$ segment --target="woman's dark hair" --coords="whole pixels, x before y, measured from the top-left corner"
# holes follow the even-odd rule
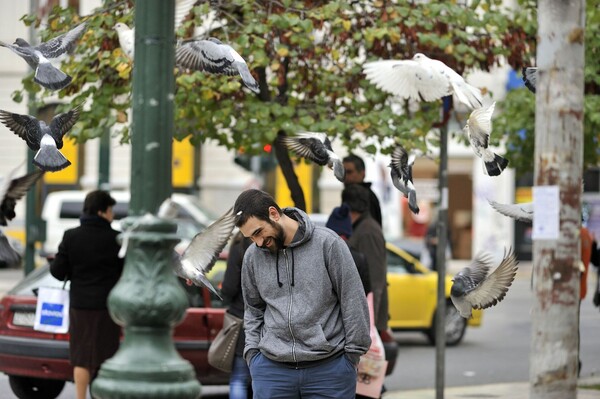
[[[116,200],[106,191],[102,190],[96,190],[87,194],[84,201],[83,210],[83,215],[97,215],[99,211],[104,212],[110,207],[114,206],[116,204]]]
[[[236,226],[239,227],[244,225],[250,217],[255,217],[258,219],[266,221],[270,221],[269,214],[269,207],[274,207],[279,213],[281,215],[282,211],[271,195],[263,191],[255,189],[250,189],[241,193],[236,200],[234,207],[234,213],[237,214],[241,212],[236,222]]]

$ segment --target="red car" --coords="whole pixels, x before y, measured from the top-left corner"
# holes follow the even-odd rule
[[[42,286],[61,287],[63,283],[50,276],[48,264],[29,274],[0,300],[0,371],[8,375],[10,385],[15,395],[21,399],[53,399],[60,395],[66,381],[72,381],[72,368],[69,362],[69,334],[53,334],[33,330],[37,288]],[[209,366],[207,359],[208,347],[222,326],[224,309],[224,303],[206,289],[187,285],[180,279],[184,289],[188,295],[189,306],[184,319],[175,329],[173,337],[175,345],[181,356],[189,361],[194,367],[198,380],[204,385],[223,385],[228,384],[229,375]],[[393,371],[398,347],[391,334],[384,334],[383,339],[388,361],[388,375]],[[222,279],[222,273],[217,273],[212,280]]]

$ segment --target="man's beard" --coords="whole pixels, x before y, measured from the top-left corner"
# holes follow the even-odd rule
[[[280,249],[284,247],[285,238],[285,234],[283,228],[279,224],[269,220],[270,225],[275,229],[274,235],[267,237],[272,243],[272,245],[268,247],[263,244],[262,248],[268,249],[271,253],[275,254]]]

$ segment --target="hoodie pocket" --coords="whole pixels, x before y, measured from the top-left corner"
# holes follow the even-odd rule
[[[329,353],[335,348],[326,338],[322,328],[320,325],[312,325],[310,326],[303,326],[296,331],[295,332],[298,343],[302,345],[304,350],[314,351],[319,352]]]

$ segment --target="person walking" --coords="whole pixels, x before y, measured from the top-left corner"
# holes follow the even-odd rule
[[[382,227],[382,217],[380,203],[377,195],[373,192],[371,187],[372,183],[364,181],[366,173],[365,168],[365,164],[362,158],[354,154],[351,154],[343,158],[343,163],[345,172],[344,181],[344,185],[347,186],[351,184],[359,184],[368,190],[369,196],[369,212],[372,218]]]
[[[240,214],[236,224],[244,236],[249,238],[257,245],[251,245],[246,252],[242,269],[242,287],[245,306],[244,324],[246,336],[244,357],[250,368],[254,398],[354,398],[357,379],[357,365],[362,354],[366,353],[370,345],[368,306],[357,270],[347,245],[336,233],[324,227],[315,226],[304,211],[296,208],[281,209],[269,194],[252,188],[241,193],[234,204],[234,213]]]
[[[342,193],[342,203],[346,203],[350,209],[353,233],[349,240],[351,246],[364,254],[368,259],[370,281],[374,299],[374,305],[375,325],[379,333],[387,330],[389,317],[388,308],[387,279],[387,259],[384,234],[381,227],[371,216],[369,212],[369,191],[364,186],[357,184],[352,184],[345,187]]]
[[[246,250],[252,243],[250,239],[244,237],[239,231],[235,236],[230,247],[227,262],[227,266],[221,286],[221,293],[225,302],[229,304],[227,311],[237,317],[244,319],[244,304],[242,292],[241,277],[243,258]],[[235,349],[235,355],[229,381],[229,399],[248,399],[252,397],[250,371],[243,357],[245,341],[244,329],[241,329]]]
[[[79,226],[65,232],[57,253],[50,266],[51,275],[60,280],[70,280],[70,324],[69,328],[70,340],[70,362],[74,368],[74,377],[77,399],[85,399],[88,386],[96,375],[102,363],[115,354],[118,349],[121,329],[110,317],[107,307],[107,297],[120,278],[123,268],[123,259],[117,257],[120,247],[117,241],[118,231],[112,229],[113,207],[116,203],[107,191],[97,190],[89,193],[85,198]]]

